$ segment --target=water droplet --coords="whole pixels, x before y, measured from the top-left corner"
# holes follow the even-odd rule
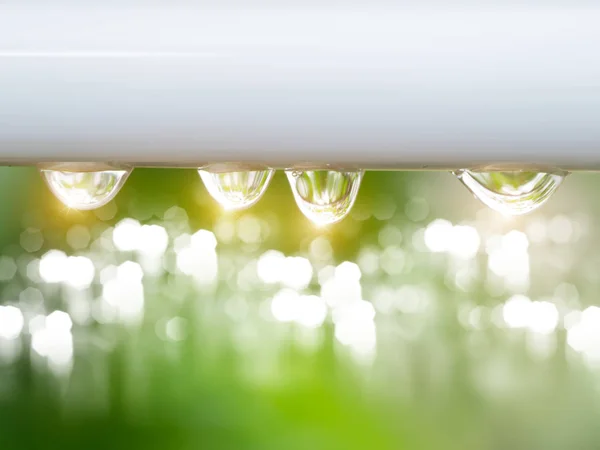
[[[521,215],[531,212],[546,202],[556,190],[568,173],[557,169],[549,172],[523,171],[468,170],[464,169],[454,173],[464,185],[478,198],[489,207],[501,213],[509,215]]]
[[[274,169],[254,170],[237,170],[235,171],[227,170],[227,166],[224,167],[216,165],[197,170],[209,193],[225,210],[237,210],[247,208],[255,204],[262,196],[266,190],[274,173]]]
[[[298,171],[286,171],[296,203],[304,215],[316,225],[323,225],[335,223],[343,219],[351,209],[356,199],[363,174],[363,170],[353,171],[317,170]]]
[[[60,201],[68,207],[79,210],[89,210],[101,207],[114,198],[125,182],[132,169],[122,169],[100,170],[95,171],[87,170],[82,172],[45,169],[40,169],[41,174],[52,192]]]

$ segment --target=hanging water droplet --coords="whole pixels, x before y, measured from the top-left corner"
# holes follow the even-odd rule
[[[524,171],[469,170],[465,169],[454,172],[459,179],[475,196],[492,209],[507,215],[521,215],[531,212],[546,202],[556,190],[566,176],[567,172],[556,170],[546,172]]]
[[[353,171],[317,170],[298,171],[286,171],[296,203],[304,215],[316,225],[332,224],[341,220],[348,214],[356,199],[363,174],[363,170]]]
[[[86,167],[85,171],[56,170],[52,169],[40,169],[42,176],[53,193],[67,207],[80,210],[89,210],[101,207],[114,198],[133,169],[124,168],[92,171]],[[69,167],[62,165],[60,169]],[[105,165],[98,166],[104,169]]]
[[[274,169],[254,170],[227,170],[229,166],[216,165],[197,170],[209,193],[225,210],[237,210],[247,208],[255,204],[262,196],[266,190],[274,173]]]

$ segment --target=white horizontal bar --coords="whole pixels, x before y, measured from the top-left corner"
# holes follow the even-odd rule
[[[472,6],[480,3],[462,2],[462,6],[392,7],[379,0],[358,8],[339,3],[307,6],[300,2],[251,7],[241,2],[216,3],[216,8],[181,2],[103,2],[92,7],[75,2],[29,2],[13,0],[0,4],[0,163],[21,164],[49,161],[110,161],[137,165],[196,166],[212,162],[266,163],[280,168],[302,162],[371,168],[456,168],[506,163],[547,165],[571,170],[600,168],[600,7],[591,2],[554,2],[553,7],[530,1],[527,6]]]

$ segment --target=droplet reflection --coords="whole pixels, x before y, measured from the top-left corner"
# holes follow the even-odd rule
[[[242,171],[224,171],[217,166],[210,166],[206,168],[198,170],[199,174],[209,193],[225,210],[236,210],[248,208],[256,203],[262,196],[266,190],[274,173],[273,169]]]
[[[39,170],[53,194],[64,204],[70,208],[81,210],[89,210],[98,208],[106,204],[114,198],[123,185],[128,176],[131,172],[131,169],[118,169],[80,172],[43,169]]]
[[[490,171],[468,170],[456,170],[455,174],[459,179],[478,199],[491,208],[501,213],[509,215],[520,215],[528,213],[536,209],[548,200],[565,178],[568,173],[561,171],[544,172],[522,171]]]
[[[351,209],[356,199],[363,174],[362,170],[356,171],[316,170],[301,171],[295,170],[286,172],[298,207],[307,218],[317,225],[325,225],[335,223],[343,219]]]

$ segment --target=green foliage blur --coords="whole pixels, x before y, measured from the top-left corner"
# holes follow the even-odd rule
[[[516,219],[503,218],[484,208],[449,173],[367,172],[352,214],[339,224],[319,229],[304,218],[295,204],[285,175],[278,171],[263,199],[251,209],[225,217],[238,231],[245,217],[263,221],[270,232],[252,244],[237,238],[218,244],[219,264],[229,261],[233,276],[208,288],[198,288],[184,274],[144,277],[144,321],[133,326],[90,319],[73,325],[74,358],[69,373],[55,373],[31,348],[31,335],[23,331],[15,358],[4,358],[0,347],[0,450],[43,449],[237,449],[278,450],[323,449],[566,450],[600,449],[599,372],[568,347],[568,331],[560,323],[550,336],[496,325],[494,314],[515,293],[554,303],[561,315],[597,304],[600,206],[592,193],[600,184],[599,176],[572,174],[549,203],[531,215]],[[15,260],[18,271],[11,280],[0,281],[0,305],[29,305],[25,291],[32,287],[43,294],[43,304],[35,305],[42,314],[69,309],[68,292],[29,277],[30,264],[52,248],[118,263],[138,258],[135,254],[70,248],[67,233],[76,224],[90,230],[92,241],[127,217],[143,223],[163,224],[165,211],[176,206],[186,211],[191,234],[199,229],[216,230],[226,214],[212,201],[194,170],[136,169],[112,204],[98,212],[69,210],[53,198],[34,168],[3,168],[0,172],[0,253]],[[358,360],[338,339],[330,317],[316,330],[266,319],[264,309],[278,289],[254,283],[249,289],[240,284],[239,273],[269,249],[310,258],[312,242],[323,236],[332,248],[327,265],[361,261],[365,254],[377,254],[380,270],[361,277],[362,297],[376,306],[377,348],[372,357]],[[529,236],[530,283],[521,291],[490,284],[485,236],[505,236],[515,229]],[[477,255],[466,261],[421,249],[417,243],[427,225],[439,218],[477,228],[483,240]],[[404,286],[418,287],[429,293],[426,310],[386,307],[383,293],[399,296]],[[160,334],[161,324],[173,316],[185,319],[185,336],[171,341]],[[33,231],[43,234],[43,243],[33,251],[23,249],[23,238]],[[556,217],[567,218],[578,238],[562,239]],[[549,232],[544,241],[536,241],[532,225],[541,223]],[[102,287],[96,279],[86,298],[91,302],[102,295]],[[319,294],[316,273],[306,292]],[[469,268],[467,282],[461,281],[464,268]]]

